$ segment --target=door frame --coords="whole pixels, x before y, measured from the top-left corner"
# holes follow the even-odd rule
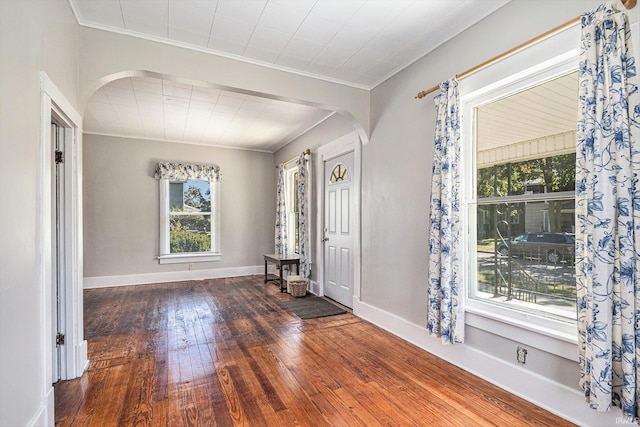
[[[52,159],[51,170],[52,189],[51,202],[52,213],[51,226],[52,235],[51,239],[52,245],[51,263],[52,275],[52,294],[51,299],[52,319],[51,332],[52,336],[57,338],[57,333],[66,331],[65,324],[66,316],[64,316],[66,300],[64,296],[65,289],[61,286],[68,281],[67,274],[69,270],[66,264],[65,252],[67,248],[67,241],[66,230],[69,225],[64,211],[67,205],[65,182],[67,178],[63,160],[60,165]],[[59,150],[66,154],[66,141],[74,136],[67,134],[72,131],[55,106],[51,108],[51,149],[53,154]],[[55,338],[51,343],[52,359],[52,382],[54,383],[66,376],[66,367],[65,358],[66,346],[58,346]],[[56,130],[54,132],[54,122]]]
[[[317,272],[319,295],[324,296],[324,243],[322,239],[324,235],[325,209],[325,181],[324,162],[352,151],[354,152],[354,168],[352,172],[353,188],[355,211],[354,215],[353,252],[353,282],[352,309],[354,314],[358,316],[361,291],[361,156],[362,146],[358,130],[350,133],[319,147],[317,151],[315,170],[315,179],[318,184],[316,194],[316,249],[318,256],[318,267]]]
[[[41,293],[41,340],[43,352],[41,369],[43,373],[42,394],[42,403],[46,410],[46,418],[53,423],[53,357],[52,350],[55,345],[53,310],[54,303],[52,269],[53,256],[52,245],[52,229],[55,225],[52,218],[52,179],[55,172],[52,166],[53,158],[53,144],[51,134],[51,123],[54,119],[63,129],[62,133],[65,154],[64,181],[64,202],[65,215],[64,234],[66,259],[63,267],[65,282],[61,290],[63,301],[61,305],[65,337],[65,343],[61,352],[61,379],[71,379],[81,376],[88,365],[87,350],[87,342],[83,339],[82,250],[82,147],[81,117],[45,72],[40,72],[41,105],[40,144],[40,182],[38,190],[39,216],[38,226],[39,268],[39,278]]]

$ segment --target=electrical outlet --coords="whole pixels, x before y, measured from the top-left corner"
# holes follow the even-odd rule
[[[193,264],[191,263],[188,264],[188,269],[189,271],[193,270]]]
[[[526,364],[527,350],[526,348],[518,346],[517,349],[517,359],[518,363],[522,364]]]

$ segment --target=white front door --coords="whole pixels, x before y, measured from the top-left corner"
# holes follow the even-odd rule
[[[353,192],[354,153],[353,151],[324,162],[324,202],[325,208],[323,233],[324,249],[324,270],[323,279],[324,295],[352,309],[353,303],[354,275],[354,254],[355,200]]]

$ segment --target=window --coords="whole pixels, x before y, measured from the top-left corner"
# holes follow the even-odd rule
[[[574,62],[564,60],[554,66],[511,81],[463,98],[463,111],[474,129],[467,129],[465,134],[474,144],[466,158],[474,166],[467,171],[469,236],[469,273],[468,306],[512,318],[522,323],[543,325],[564,332],[570,330],[576,319],[576,293],[574,260],[575,204],[575,134],[578,85]]]
[[[169,182],[169,253],[173,254],[178,253],[211,252],[211,196],[210,183],[206,181],[195,181]]]
[[[330,179],[330,183],[333,184],[344,181],[349,181],[350,177],[349,178],[349,173],[347,168],[344,164],[340,163],[334,167],[331,173]]]
[[[187,166],[161,163],[156,174],[160,184],[160,253],[159,260],[160,264],[175,263],[189,263],[211,261],[217,261],[221,259],[219,244],[219,169],[215,168],[215,175],[200,174],[194,173],[192,169],[200,166]],[[212,180],[207,180],[210,175]]]
[[[299,254],[299,221],[298,198],[298,186],[299,168],[296,166],[287,169],[285,177],[286,195],[287,219],[287,235],[294,237],[288,240],[288,253]]]

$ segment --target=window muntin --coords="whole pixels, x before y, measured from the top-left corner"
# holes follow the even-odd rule
[[[499,111],[501,101],[509,98],[504,93],[499,99],[472,108],[475,125],[474,139],[475,183],[469,205],[469,217],[475,224],[470,243],[471,264],[469,295],[470,300],[547,318],[562,321],[575,321],[576,315],[575,299],[574,242],[572,234],[575,230],[575,148],[571,151],[563,140],[571,141],[573,129],[555,129],[553,134],[545,135],[545,112],[533,111],[525,126],[528,132],[537,132],[536,125],[541,130],[532,140],[523,141],[499,135],[490,138],[484,118],[490,121],[495,119],[495,114],[484,114],[482,110]],[[512,93],[525,100],[531,93],[533,98],[546,90],[545,84],[556,79],[551,79],[515,89]],[[563,86],[570,87],[574,78],[573,73],[558,77],[567,81]],[[546,114],[575,115],[573,111],[550,111]],[[516,128],[519,124],[515,115],[511,121]],[[535,101],[529,101],[529,108],[535,108]]]
[[[334,184],[340,182],[349,181],[350,177],[349,172],[345,164],[339,163],[333,169],[330,176],[330,184]]]

